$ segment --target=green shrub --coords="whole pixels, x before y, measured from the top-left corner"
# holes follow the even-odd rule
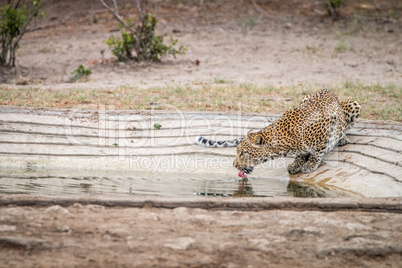
[[[77,80],[76,81],[84,77],[87,77],[92,74],[92,71],[86,68],[82,65],[81,64],[78,68],[71,72],[71,73],[73,76],[73,80]]]
[[[149,8],[149,4],[148,0],[136,0],[135,3],[138,14],[138,22],[134,24],[134,20],[132,17],[125,20],[119,14],[117,1],[113,0],[113,7],[108,5],[104,0],[100,0],[103,6],[107,8],[114,16],[119,23],[120,32],[120,36],[111,37],[105,41],[112,53],[114,55],[121,61],[128,59],[139,61],[150,60],[159,60],[165,55],[184,55],[187,49],[181,45],[178,49],[174,48],[178,41],[171,38],[171,45],[166,45],[163,41],[163,37],[159,35],[156,35],[156,27],[157,21],[156,17],[152,15],[148,12]],[[157,4],[155,4],[155,15],[157,8]]]
[[[15,67],[16,51],[19,47],[19,43],[24,34],[30,30],[29,25],[33,19],[40,19],[44,14],[42,11],[43,6],[49,1],[45,0],[44,1],[38,0],[27,0],[23,1],[13,0],[9,0],[8,3],[0,8],[0,66],[7,67]]]
[[[160,60],[162,56],[167,55],[173,55],[173,56],[186,54],[185,53],[187,49],[181,45],[178,49],[174,48],[178,41],[172,38],[171,41],[171,45],[166,45],[163,41],[163,37],[155,34],[156,30],[157,19],[150,14],[143,14],[144,22],[141,27],[138,27],[137,31],[132,32],[128,30],[120,23],[121,37],[111,37],[105,41],[114,56],[116,56],[120,61],[124,61],[126,59],[133,59],[138,61],[149,60]],[[133,56],[133,51],[135,52],[136,56]]]

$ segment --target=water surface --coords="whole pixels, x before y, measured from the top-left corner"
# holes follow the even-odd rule
[[[68,170],[42,170],[0,169],[0,194],[21,194],[55,196],[64,196],[68,195],[81,196],[101,195],[106,196],[198,196],[251,197],[271,197],[275,196],[306,197],[331,197],[338,195],[330,191],[311,186],[293,182],[286,177],[264,178],[250,178],[246,181],[235,177],[216,177],[212,174],[164,173],[136,173],[112,171]]]

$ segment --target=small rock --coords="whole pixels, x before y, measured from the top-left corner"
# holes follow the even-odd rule
[[[68,210],[67,209],[62,207],[58,205],[55,205],[50,207],[45,210],[45,213],[54,214],[61,214],[66,215],[70,214]]]
[[[352,223],[347,223],[345,226],[348,230],[353,231],[369,231],[373,229],[369,226],[364,225],[359,223],[355,223],[351,222]]]
[[[0,225],[0,232],[13,231],[17,230],[16,229],[16,226],[8,225]]]
[[[24,237],[0,237],[0,244],[4,247],[19,247],[29,249],[35,248],[44,249],[48,249],[52,247],[52,242],[40,239],[39,239]]]
[[[91,205],[87,205],[86,208],[94,212],[98,212],[106,210],[105,209],[105,207],[100,205],[99,205],[89,204]]]
[[[107,234],[106,234],[102,236],[102,239],[105,240],[112,241],[113,239],[113,237],[111,235]]]
[[[318,249],[316,253],[319,258],[324,258],[328,256],[341,254],[344,255],[373,256],[377,257],[382,256],[387,256],[391,254],[401,254],[402,250],[402,247],[394,244],[382,241],[377,241],[360,237],[356,237],[351,239],[345,243],[341,243],[331,247],[326,246]]]
[[[2,218],[2,220],[6,220],[7,218],[11,216],[18,216],[25,215],[26,213],[26,211],[20,207],[13,207],[11,208],[10,208],[6,210],[6,214],[8,217]],[[3,214],[2,216],[4,216]]]
[[[111,231],[107,230],[105,234],[102,237],[102,239],[110,241],[119,241],[121,239],[121,235],[117,232],[114,231],[116,230]]]
[[[82,204],[78,203],[74,203],[72,206],[72,207],[80,209],[83,209],[84,207]]]
[[[269,249],[270,243],[267,239],[249,239],[249,241],[253,248],[255,248],[264,251]]]
[[[322,219],[320,218],[316,218],[318,219],[314,219],[314,224],[317,226],[344,226],[346,222],[339,220],[327,218]]]
[[[42,227],[42,225],[38,223],[32,222],[27,224],[29,225],[27,226],[31,227],[38,228]]]
[[[185,250],[191,245],[196,242],[195,241],[193,238],[189,237],[180,237],[180,238],[169,240],[163,245],[166,247],[175,250]]]
[[[285,23],[284,27],[287,29],[289,29],[293,26],[292,25],[290,22],[286,22],[288,23]]]
[[[213,221],[214,219],[214,217],[210,215],[201,214],[197,214],[196,216],[195,214],[195,218],[196,220],[205,221]]]
[[[232,242],[224,242],[219,244],[219,249],[222,250],[231,250],[237,248],[238,248],[238,243]]]
[[[307,233],[315,235],[321,235],[322,233],[319,228],[311,226],[309,226],[302,229]]]
[[[285,242],[288,240],[285,237],[281,236],[274,235],[268,234],[265,235],[265,236],[270,243],[278,243]]]
[[[172,210],[172,214],[179,217],[186,217],[190,215],[188,208],[183,207],[179,207],[177,208],[176,208]]]
[[[70,230],[68,226],[64,225],[65,226],[59,226],[57,229],[58,232],[66,232],[66,233],[70,232]]]
[[[266,233],[265,238],[254,239],[250,239],[248,240],[253,247],[260,250],[264,251],[269,250],[271,249],[271,245],[275,243],[279,243],[284,242],[287,240],[285,237],[275,235],[267,234]]]
[[[315,236],[320,235],[322,234],[320,230],[318,228],[314,227],[308,227],[304,228],[301,229],[299,228],[291,229],[288,233],[289,235],[296,236],[304,236],[311,235]]]
[[[133,249],[140,246],[141,244],[142,243],[138,241],[142,241],[145,239],[137,238],[136,240],[136,238],[132,236],[128,236],[126,239],[127,246],[131,249]]]

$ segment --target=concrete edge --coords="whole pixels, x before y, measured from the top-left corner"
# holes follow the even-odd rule
[[[402,213],[402,197],[392,198],[330,198],[326,199],[312,198],[298,198],[286,197],[264,198],[231,198],[209,197],[192,197],[188,198],[178,197],[134,197],[130,198],[108,197],[52,197],[40,196],[18,195],[2,195],[0,198],[0,207],[11,206],[26,206],[45,207],[57,205],[65,207],[73,205],[77,203],[84,205],[99,205],[107,207],[138,208],[155,208],[172,209],[180,207],[205,209],[210,210],[254,211],[277,210],[314,211],[324,211],[328,212],[335,211],[385,212],[386,213]]]
[[[28,113],[35,112],[35,115],[50,115],[60,113],[66,113],[74,111],[80,110],[81,113],[86,115],[95,113],[99,111],[99,109],[82,109],[60,108],[38,107],[21,106],[9,105],[0,105],[0,112],[24,113],[22,114]],[[105,110],[107,114],[116,115],[120,115],[121,113],[128,114],[156,115],[169,115],[176,112],[173,110]],[[187,114],[194,114],[219,115],[238,116],[238,111],[203,111],[183,110],[182,113]],[[363,118],[359,118],[356,124],[362,123],[381,124],[379,125],[389,124],[393,124],[402,127],[402,121],[384,120],[375,120]],[[278,117],[282,116],[285,111],[280,111],[276,112],[271,112],[267,113],[259,112],[242,112],[241,116],[246,116]]]

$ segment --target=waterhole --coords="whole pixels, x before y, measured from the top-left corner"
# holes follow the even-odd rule
[[[111,171],[110,172],[102,171],[52,170],[8,170],[0,169],[0,194],[21,194],[55,196],[64,196],[68,195],[81,196],[101,195],[106,196],[194,196],[203,197],[207,196],[240,197],[272,197],[276,196],[299,197],[332,197],[343,195],[326,189],[291,181],[286,177],[264,178],[259,177],[246,180],[234,177],[216,177],[212,174],[154,173],[135,173]]]

